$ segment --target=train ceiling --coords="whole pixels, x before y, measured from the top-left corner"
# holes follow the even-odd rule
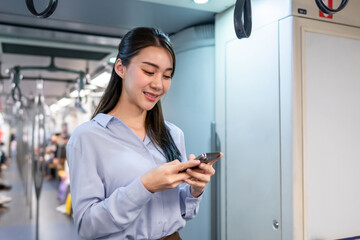
[[[215,14],[225,10],[234,4],[236,0],[211,0],[206,4],[196,4],[191,0],[75,0],[59,0],[56,10],[49,18],[43,19],[33,16],[27,8],[24,0],[12,0],[10,1],[0,1],[0,48],[1,76],[7,76],[6,70],[16,65],[24,66],[37,65],[45,66],[49,65],[51,56],[55,56],[55,64],[60,67],[69,68],[85,71],[86,67],[89,66],[89,72],[95,72],[108,58],[116,53],[117,45],[121,38],[129,29],[139,26],[153,26],[158,27],[168,34],[173,34],[191,26],[214,22]],[[51,104],[68,93],[70,89],[74,88],[74,84],[50,81],[52,82],[45,82],[44,91],[47,103]],[[29,71],[23,74],[31,77],[66,78],[71,79],[77,77],[67,73],[46,72],[37,70]],[[35,81],[21,81],[21,88],[24,95],[35,95]],[[49,0],[34,0],[35,7],[41,11],[47,7]],[[5,79],[2,95],[9,91],[10,80]],[[71,54],[71,50],[78,51]],[[5,101],[2,96],[1,103]]]

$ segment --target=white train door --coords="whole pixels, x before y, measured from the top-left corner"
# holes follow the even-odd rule
[[[342,238],[360,236],[360,209],[359,205],[360,199],[360,160],[360,43],[360,29],[356,28],[321,22],[299,21],[301,26],[302,44],[302,87],[303,137],[304,221],[304,235],[306,239],[338,239]]]

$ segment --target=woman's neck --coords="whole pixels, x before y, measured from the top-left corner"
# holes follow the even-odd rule
[[[135,105],[128,103],[124,101],[119,101],[112,111],[111,110],[108,114],[112,116],[120,118],[129,128],[133,130],[136,135],[142,140],[146,139],[145,138],[146,133],[145,126],[145,122],[147,111],[140,109]]]

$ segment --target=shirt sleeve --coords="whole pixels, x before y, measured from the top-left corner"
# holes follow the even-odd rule
[[[101,166],[97,166],[98,162],[96,158],[96,152],[91,147],[87,147],[86,151],[80,149],[68,143],[67,148],[67,157],[69,165],[70,175],[70,185],[74,217],[75,222],[78,234],[82,237],[88,239],[93,239],[106,236],[116,232],[122,231],[137,218],[145,204],[151,199],[152,195],[143,185],[139,177],[134,180],[125,187],[120,187],[116,190],[107,198],[105,198],[105,188],[103,183],[103,179],[99,173],[101,170]]]
[[[203,196],[203,194],[202,194],[197,198],[193,197],[190,191],[190,185],[186,183],[184,183],[179,186],[180,204],[180,208],[182,216],[185,220],[190,220],[194,218],[197,214],[199,210],[199,205],[201,200]],[[178,145],[180,153],[181,153],[182,157],[182,161],[187,161],[188,159],[186,155],[185,145],[185,141],[183,132],[179,129],[180,141],[179,145]]]

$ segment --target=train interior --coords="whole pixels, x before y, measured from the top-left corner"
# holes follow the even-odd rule
[[[66,157],[66,144],[73,131],[81,124],[90,120],[108,84],[122,36],[135,27],[157,27],[169,35],[176,54],[176,69],[169,91],[161,100],[165,119],[184,131],[187,155],[221,151],[224,155],[214,166],[216,172],[205,190],[198,215],[179,231],[181,238],[188,240],[299,240],[360,239],[360,150],[360,81],[360,2],[343,0],[110,0],[103,1],[85,0],[52,0],[48,1],[28,0],[0,1],[0,132],[1,154],[0,187],[0,240],[79,239],[72,215],[70,182]],[[28,2],[33,2],[38,17],[29,8]],[[41,12],[50,9],[52,13],[40,16]],[[37,160],[40,155],[44,160],[44,165]],[[55,9],[49,7],[56,2]]]

